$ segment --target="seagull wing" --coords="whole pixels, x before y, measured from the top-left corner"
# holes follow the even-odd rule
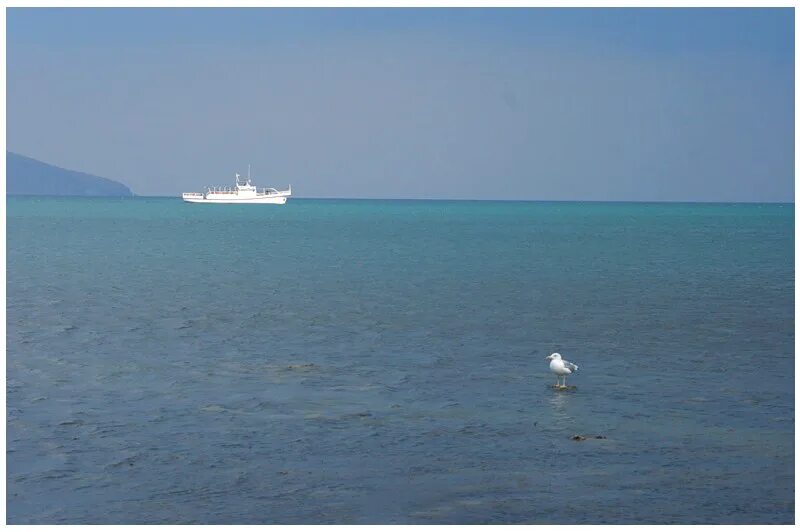
[[[572,371],[576,371],[578,369],[578,365],[575,364],[567,361],[564,361],[564,366],[568,369]]]

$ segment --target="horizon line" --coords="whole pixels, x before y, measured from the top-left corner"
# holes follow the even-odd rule
[[[796,200],[787,201],[727,200],[612,200],[576,199],[505,199],[501,198],[493,199],[465,198],[402,198],[380,197],[292,197],[293,200],[317,200],[373,201],[400,201],[485,202],[534,203],[631,203],[654,204],[749,204],[794,205]],[[58,198],[109,199],[132,199],[139,198],[162,199],[171,199],[182,200],[179,195],[145,195],[133,193],[131,196],[110,196],[76,195],[19,194],[6,194],[6,197],[35,197]]]

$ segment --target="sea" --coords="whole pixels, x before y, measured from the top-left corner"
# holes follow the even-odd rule
[[[10,524],[698,524],[793,523],[795,518],[794,205],[292,199],[284,206],[191,205],[172,198],[133,199],[14,197],[7,198],[6,513]],[[580,367],[558,391],[546,357],[555,351]]]

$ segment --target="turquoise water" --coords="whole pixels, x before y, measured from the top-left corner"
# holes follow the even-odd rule
[[[284,207],[186,205],[175,199],[10,198],[7,202],[7,510],[9,523],[791,523],[794,519],[794,205],[748,205],[292,200]],[[556,392],[544,357],[555,350],[580,366],[572,392]],[[574,442],[573,434],[606,436]]]

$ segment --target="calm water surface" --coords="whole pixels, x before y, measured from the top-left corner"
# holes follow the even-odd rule
[[[794,520],[794,205],[728,205],[292,200],[285,206],[200,206],[169,199],[8,198],[7,206],[7,514],[9,523],[786,523]],[[544,356],[556,350],[581,366],[571,393],[555,393]],[[607,439],[570,440],[574,434],[605,435]]]

